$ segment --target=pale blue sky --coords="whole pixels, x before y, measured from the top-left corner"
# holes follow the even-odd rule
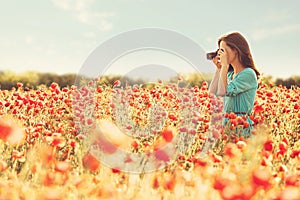
[[[0,70],[11,70],[17,72],[21,72],[29,70],[36,70],[41,72],[72,73],[77,73],[88,55],[100,44],[110,38],[120,33],[134,29],[146,27],[155,27],[177,31],[196,41],[206,51],[216,50],[216,41],[221,35],[233,31],[239,31],[248,39],[256,65],[264,74],[279,77],[288,77],[292,75],[300,75],[300,55],[299,51],[300,37],[300,4],[298,0],[276,1],[247,1],[229,0],[225,1],[175,0],[86,0],[37,0],[19,1],[15,0],[5,1],[1,0],[0,13]]]

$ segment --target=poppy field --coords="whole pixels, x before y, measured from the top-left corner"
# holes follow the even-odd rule
[[[235,131],[250,126],[243,116],[237,116],[233,113],[222,114],[222,101],[208,93],[208,85],[205,81],[202,85],[183,89],[177,84],[166,84],[159,82],[151,87],[144,87],[137,85],[122,87],[120,81],[115,81],[114,86],[100,85],[95,81],[81,87],[75,86],[61,88],[58,84],[52,83],[50,87],[42,85],[33,90],[20,83],[10,90],[0,90],[0,199],[47,199],[51,200],[70,199],[222,199],[230,200],[236,199],[262,199],[295,200],[300,198],[300,87],[289,88],[260,83],[253,110],[250,117],[255,125],[249,138],[245,138]],[[148,155],[152,160],[152,168],[148,170],[139,170],[148,164],[138,163],[133,164],[135,155]],[[118,149],[123,149],[127,156],[124,160],[117,160],[116,164],[102,162],[101,156],[108,156],[118,159]],[[91,145],[96,143],[101,149],[101,155],[91,151]],[[229,118],[230,125],[224,127],[219,123],[223,117]],[[94,137],[98,130],[98,124],[106,139]],[[176,141],[176,148],[166,151],[163,147]],[[134,166],[135,171],[125,170],[129,166]],[[205,148],[207,141],[211,141],[209,148]]]

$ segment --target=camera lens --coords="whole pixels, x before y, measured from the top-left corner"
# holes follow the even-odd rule
[[[213,58],[217,56],[217,54],[218,50],[216,51],[207,53],[207,55],[206,55],[208,60],[212,60]]]

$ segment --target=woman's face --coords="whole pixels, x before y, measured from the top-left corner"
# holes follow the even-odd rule
[[[222,66],[227,66],[233,62],[236,58],[237,54],[236,51],[232,50],[229,46],[227,46],[226,42],[222,41],[221,40],[219,49],[218,54],[219,58]]]

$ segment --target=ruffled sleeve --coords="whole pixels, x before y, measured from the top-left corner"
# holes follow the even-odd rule
[[[255,88],[257,88],[257,78],[255,73],[253,69],[249,68],[246,68],[236,75],[234,79],[232,81],[231,78],[233,72],[229,72],[228,75],[228,84],[226,88],[226,96],[235,96],[248,90]]]

